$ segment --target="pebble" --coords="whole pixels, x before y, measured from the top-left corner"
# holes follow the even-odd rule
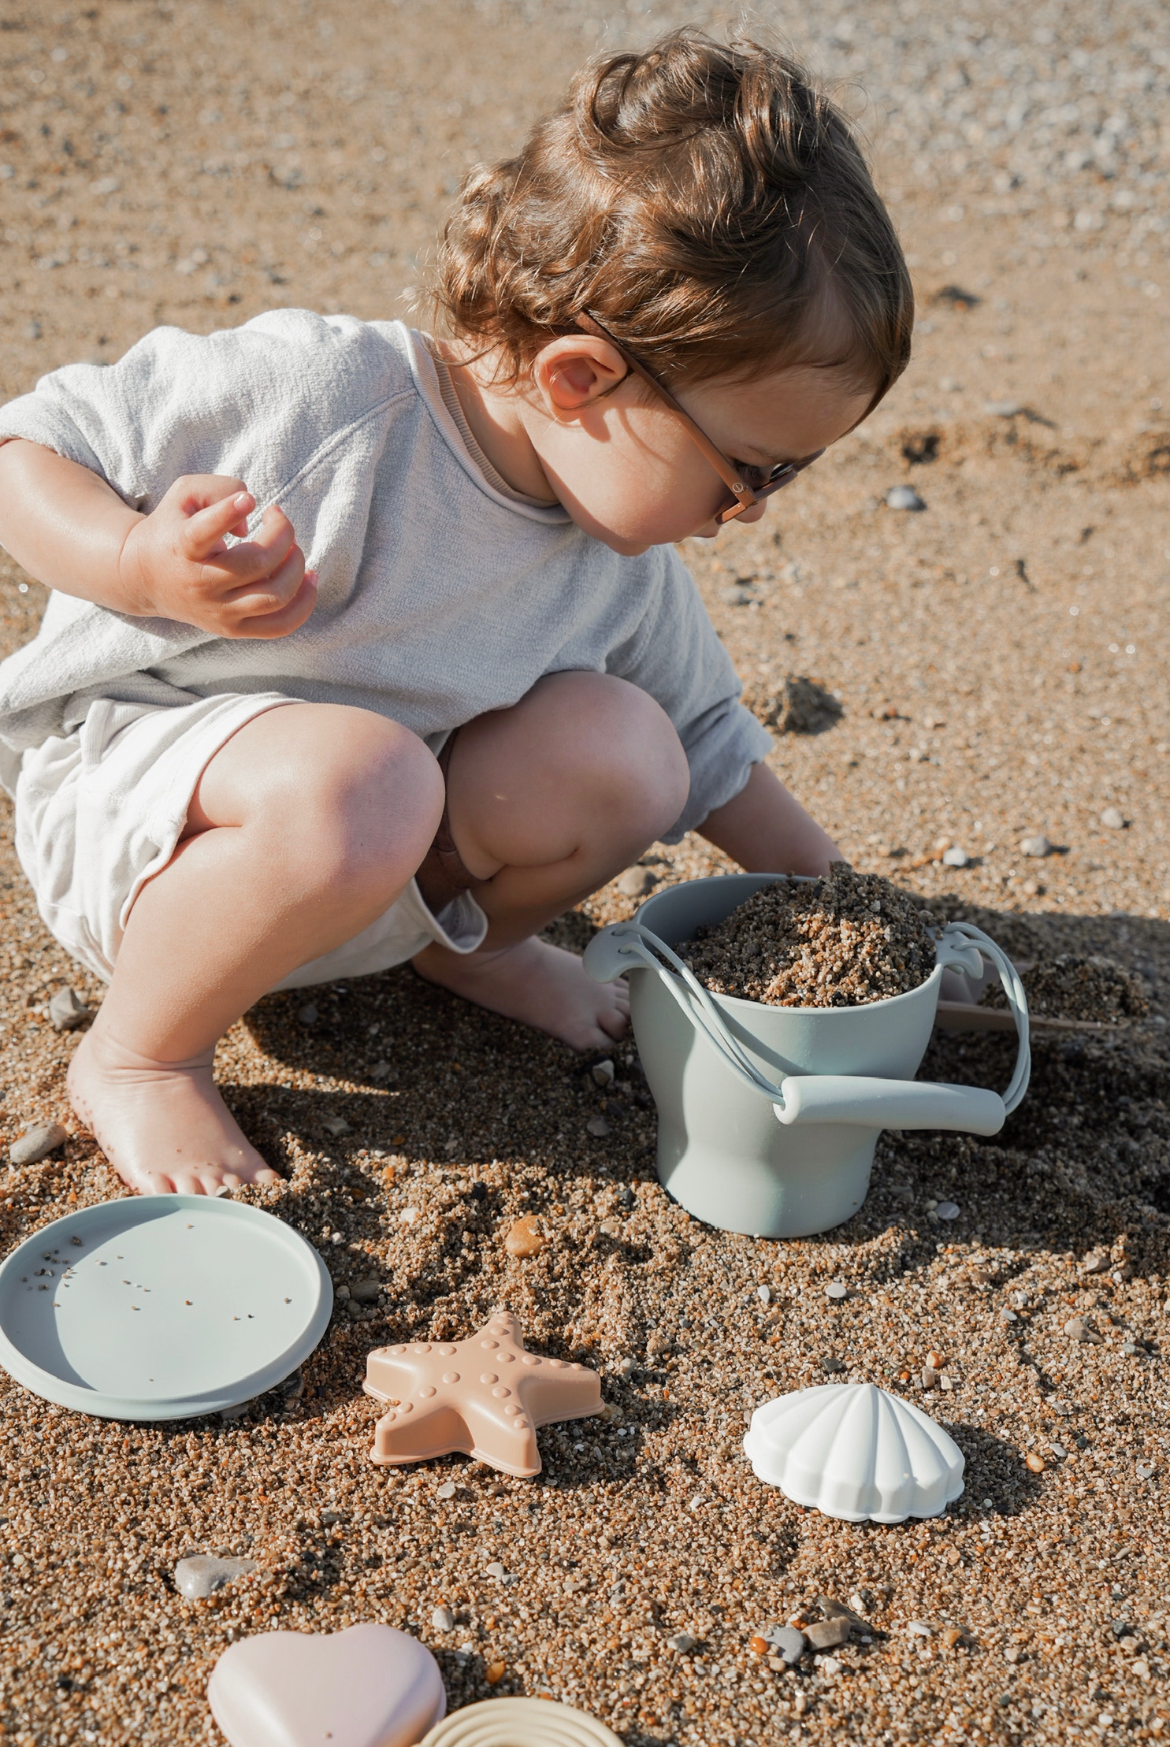
[[[844,1282],[836,1280],[830,1282],[825,1288],[825,1296],[832,1300],[837,1301],[843,1300],[847,1295],[847,1287]]]
[[[1045,835],[1041,833],[1026,836],[1020,840],[1019,848],[1022,854],[1026,857],[1041,859],[1050,855],[1053,847]]]
[[[1127,822],[1122,813],[1116,807],[1108,807],[1100,815],[1100,824],[1107,829],[1114,830],[1121,830],[1125,828]]]
[[[935,1210],[937,1217],[943,1220],[950,1221],[958,1218],[961,1212],[960,1205],[948,1200],[938,1203]]]
[[[927,505],[914,488],[906,485],[891,487],[885,494],[885,504],[892,509],[904,511],[921,511],[926,509]]]
[[[1108,1271],[1111,1263],[1111,1258],[1107,1251],[1096,1250],[1088,1253],[1083,1259],[1080,1265],[1080,1272],[1090,1275]]]
[[[1046,1464],[1041,1456],[1034,1452],[1029,1452],[1025,1459],[1027,1468],[1032,1472],[1038,1474],[1045,1471]]]
[[[1020,415],[1025,409],[1020,401],[1008,400],[1003,401],[989,401],[985,403],[984,411],[988,416],[1008,418]]]
[[[624,871],[617,883],[619,892],[624,896],[633,898],[643,896],[652,890],[658,883],[658,876],[649,868],[637,866]]]
[[[595,1137],[602,1138],[609,1135],[611,1131],[610,1125],[603,1116],[592,1116],[586,1123],[587,1132]]]
[[[60,1032],[72,1031],[84,1024],[92,1017],[91,1011],[70,986],[57,991],[51,998],[49,1004],[49,1017],[54,1029]]]
[[[926,1365],[940,1372],[944,1368],[946,1361],[944,1355],[933,1349],[927,1353],[925,1360]]]
[[[941,1635],[942,1642],[948,1648],[954,1648],[963,1642],[965,1633],[958,1627],[948,1627]]]
[[[967,852],[958,846],[950,846],[942,854],[942,862],[945,866],[953,868],[967,868],[971,862],[971,858]]]
[[[693,1636],[685,1632],[679,1632],[667,1640],[667,1647],[681,1654],[686,1654],[693,1649],[697,1641]]]
[[[319,1016],[318,1008],[313,1003],[308,1003],[300,1008],[297,1015],[299,1022],[307,1027],[316,1023]]]
[[[771,1288],[765,1284],[760,1284],[756,1290],[756,1296],[761,1303],[766,1306],[771,1302]]]
[[[1125,1356],[1140,1356],[1145,1350],[1137,1343],[1132,1341],[1128,1341],[1122,1344],[1122,1351]]]
[[[1063,1332],[1068,1335],[1075,1341],[1084,1344],[1100,1344],[1102,1338],[1087,1320],[1082,1317],[1071,1317],[1063,1324]]]
[[[492,1561],[485,1566],[486,1574],[497,1579],[501,1579],[505,1578],[507,1574],[505,1566],[499,1561]]]
[[[805,1628],[804,1633],[809,1645],[815,1650],[831,1650],[848,1642],[852,1629],[851,1622],[845,1617],[838,1616],[830,1619],[813,1623]]]
[[[1135,1471],[1137,1478],[1141,1480],[1145,1480],[1151,1478],[1156,1470],[1156,1464],[1151,1462],[1137,1464]]]
[[[908,1635],[928,1639],[933,1635],[931,1626],[921,1621],[912,1620],[906,1623],[905,1630]]]
[[[940,1379],[940,1373],[934,1368],[928,1365],[923,1367],[921,1374],[921,1379],[924,1387],[929,1388],[935,1387],[938,1383]]]
[[[821,1359],[822,1369],[828,1374],[833,1375],[842,1373],[845,1369],[843,1361],[834,1354],[826,1354]]]
[[[408,1206],[400,1211],[399,1218],[400,1223],[410,1226],[415,1224],[421,1216],[420,1210],[412,1206]]]
[[[509,1228],[504,1239],[504,1247],[507,1254],[519,1258],[526,1258],[537,1254],[544,1247],[546,1240],[537,1227],[534,1216],[528,1215],[517,1219]]]
[[[436,1489],[436,1497],[442,1500],[449,1500],[455,1497],[457,1489],[455,1482],[450,1481],[445,1482]]]
[[[223,1558],[201,1554],[181,1559],[174,1568],[173,1575],[176,1588],[187,1600],[202,1599],[214,1594],[236,1578],[257,1569],[256,1562],[249,1559]]]
[[[817,1658],[817,1668],[826,1675],[835,1675],[842,1672],[844,1665],[840,1659],[830,1655],[822,1655]]]
[[[486,1682],[489,1686],[494,1686],[502,1680],[506,1672],[506,1663],[501,1660],[493,1662],[486,1668],[484,1677]]]
[[[449,1607],[441,1605],[435,1607],[432,1614],[432,1627],[436,1632],[447,1633],[454,1629],[455,1621],[453,1612]]]
[[[1009,1308],[1005,1307],[999,1311],[1000,1319],[1009,1322],[1017,1322],[1019,1319],[1017,1313]]]
[[[593,1064],[590,1070],[591,1077],[596,1085],[603,1088],[611,1084],[615,1077],[615,1068],[612,1060],[608,1058]]]
[[[351,1297],[359,1302],[370,1303],[375,1301],[381,1296],[381,1284],[377,1279],[369,1278],[363,1278],[354,1283],[350,1289]]]
[[[790,1666],[795,1665],[808,1647],[805,1635],[801,1630],[790,1626],[777,1626],[769,1629],[764,1635],[767,1642],[774,1650],[777,1656]]]
[[[35,1125],[22,1133],[9,1149],[10,1162],[17,1167],[38,1162],[62,1146],[69,1137],[68,1131],[59,1123]]]

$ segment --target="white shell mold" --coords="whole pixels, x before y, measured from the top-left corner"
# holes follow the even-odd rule
[[[941,1514],[963,1491],[964,1456],[950,1436],[918,1408],[869,1383],[820,1385],[791,1393],[765,1403],[754,1412],[743,1446],[758,1479],[779,1488],[795,1502],[843,1520],[894,1523]]]

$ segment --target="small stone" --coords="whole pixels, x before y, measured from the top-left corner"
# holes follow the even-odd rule
[[[176,1589],[188,1600],[202,1599],[215,1593],[240,1576],[257,1569],[256,1562],[248,1559],[222,1558],[201,1554],[182,1559],[176,1564],[173,1574]]]
[[[593,1064],[590,1070],[591,1077],[595,1084],[603,1088],[609,1086],[615,1079],[615,1068],[612,1060],[607,1058]]]
[[[16,1167],[38,1162],[62,1146],[69,1138],[68,1131],[59,1123],[35,1125],[22,1133],[9,1150],[9,1160]]]
[[[370,1079],[377,1081],[383,1081],[389,1078],[392,1071],[391,1064],[383,1059],[376,1063],[370,1071]]]
[[[726,604],[734,606],[748,606],[754,598],[753,594],[750,589],[740,586],[732,586],[722,590],[722,599]]]
[[[1088,1253],[1083,1259],[1080,1265],[1080,1272],[1090,1275],[1108,1271],[1111,1260],[1109,1253],[1101,1250],[1096,1250]]]
[[[441,1605],[435,1607],[432,1614],[432,1626],[435,1631],[442,1633],[448,1633],[454,1629],[455,1621],[452,1610],[448,1606]]]
[[[810,1646],[815,1650],[831,1650],[848,1642],[852,1628],[849,1618],[839,1616],[826,1620],[816,1622],[805,1628],[804,1634]]]
[[[350,1124],[344,1118],[334,1115],[321,1118],[321,1127],[335,1138],[339,1138],[350,1131]]]
[[[848,1605],[858,1617],[864,1619],[866,1615],[870,1614],[876,1605],[874,1595],[867,1589],[859,1588],[850,1595]]]
[[[924,1363],[940,1372],[945,1367],[946,1361],[945,1356],[937,1350],[933,1349],[927,1352]]]
[[[765,1284],[760,1284],[756,1290],[756,1296],[761,1303],[766,1306],[771,1303],[771,1290],[769,1286]]]
[[[616,1372],[625,1378],[628,1378],[636,1368],[636,1361],[630,1357],[624,1357],[619,1361],[615,1367]]]
[[[764,1636],[775,1651],[778,1658],[788,1666],[793,1666],[798,1662],[808,1647],[804,1633],[795,1627],[787,1626],[777,1626],[770,1629]]]
[[[953,868],[964,868],[970,865],[971,858],[965,850],[958,846],[950,846],[942,854],[942,862],[945,866]]]
[[[941,1640],[947,1648],[954,1648],[963,1642],[964,1634],[961,1629],[954,1627],[948,1627],[941,1635]]]
[[[598,1115],[589,1118],[586,1124],[587,1132],[594,1137],[603,1138],[609,1135],[611,1131],[610,1125],[604,1117]]]
[[[1156,1466],[1154,1462],[1146,1462],[1137,1464],[1135,1471],[1138,1479],[1146,1480],[1152,1477],[1156,1470]]]
[[[841,1660],[830,1655],[822,1655],[817,1658],[817,1667],[822,1673],[832,1676],[840,1673],[844,1666]]]
[[[939,1219],[950,1221],[959,1218],[961,1210],[959,1205],[952,1201],[946,1200],[937,1204],[935,1211]]]
[[[1005,1307],[999,1311],[1000,1319],[1006,1322],[1013,1323],[1019,1320],[1017,1313],[1009,1308]]]
[[[1023,403],[1013,400],[1006,400],[1002,401],[989,401],[985,403],[984,411],[988,416],[1008,418],[1019,416],[1024,410]]]
[[[826,1373],[832,1375],[841,1373],[846,1369],[843,1361],[833,1354],[826,1354],[821,1359],[822,1368]]]
[[[410,1226],[415,1225],[421,1216],[420,1210],[417,1207],[409,1206],[400,1211],[398,1216],[400,1223]]]
[[[506,1569],[500,1561],[492,1561],[485,1566],[486,1574],[499,1580],[505,1578],[507,1574]]]
[[[1084,1344],[1101,1344],[1102,1337],[1084,1317],[1071,1317],[1063,1324],[1063,1332],[1071,1337],[1074,1341]]]
[[[635,866],[625,871],[618,880],[618,890],[624,896],[632,898],[644,896],[658,884],[658,877],[650,868]]]
[[[1122,1351],[1125,1356],[1140,1356],[1145,1350],[1137,1343],[1132,1341],[1128,1341],[1122,1344]]]
[[[1127,822],[1122,813],[1115,806],[1104,809],[1100,816],[1100,822],[1103,827],[1110,830],[1123,830],[1126,826]]]
[[[366,1277],[355,1282],[350,1289],[351,1295],[357,1302],[368,1303],[376,1302],[381,1294],[381,1285],[378,1280]]]
[[[839,1280],[833,1280],[825,1286],[825,1296],[831,1300],[840,1301],[847,1297],[847,1287],[845,1283]]]
[[[890,509],[915,512],[925,510],[927,506],[915,489],[907,485],[898,485],[887,490],[884,501]]]
[[[767,1639],[762,1636],[757,1634],[752,1636],[749,1641],[749,1648],[752,1653],[756,1655],[767,1655],[769,1648],[769,1644]]]
[[[1039,833],[1026,836],[1020,840],[1019,848],[1022,854],[1026,857],[1041,859],[1050,855],[1053,847],[1044,834]]]
[[[912,1620],[906,1623],[905,1632],[910,1636],[928,1639],[933,1635],[931,1626],[921,1621]]]
[[[675,1651],[679,1654],[686,1654],[694,1648],[696,1640],[693,1636],[685,1632],[679,1632],[667,1640],[667,1647]]]
[[[921,1377],[922,1383],[925,1388],[933,1388],[940,1382],[940,1373],[929,1365],[922,1368]]]
[[[1016,1664],[1019,1660],[1022,1653],[1020,1647],[1014,1644],[1006,1647],[1004,1654],[1005,1660],[1010,1664]]]
[[[317,1022],[319,1015],[317,1007],[309,1002],[298,1010],[297,1018],[302,1025],[311,1026]]]
[[[57,991],[51,998],[49,1004],[49,1017],[54,1029],[60,1032],[72,1031],[84,1024],[92,1017],[91,1011],[70,986]]]
[[[484,1678],[488,1685],[493,1686],[499,1683],[503,1678],[506,1672],[506,1662],[499,1660],[491,1663],[486,1669]]]
[[[444,1501],[449,1500],[455,1497],[457,1489],[455,1482],[451,1481],[445,1482],[436,1489],[436,1497]]]
[[[1029,1452],[1025,1459],[1027,1468],[1032,1472],[1037,1474],[1045,1471],[1046,1464],[1043,1459],[1035,1452]]]
[[[613,1238],[621,1236],[621,1225],[618,1219],[611,1217],[600,1222],[599,1231],[604,1235]]]
[[[546,1240],[537,1227],[534,1216],[528,1215],[517,1219],[510,1227],[504,1238],[504,1247],[507,1254],[517,1258],[526,1258],[537,1254],[544,1247]]]

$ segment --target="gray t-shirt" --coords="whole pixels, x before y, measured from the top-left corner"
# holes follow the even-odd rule
[[[655,697],[673,721],[691,764],[691,791],[673,839],[735,795],[771,746],[770,736],[741,703],[735,671],[675,550],[662,545],[634,558],[620,556],[576,527],[565,511],[519,498],[480,466],[460,431],[424,337],[400,324],[282,309],[205,338],[167,327],[151,332],[113,366],[69,365],[41,379],[34,391],[0,408],[0,437],[30,438],[101,475],[133,507],[149,512],[182,474],[226,474],[244,479],[259,508],[280,503],[320,580],[318,608],[306,625],[281,640],[228,640],[170,620],[133,618],[54,592],[37,638],[0,665],[0,781],[12,793],[22,751],[78,726],[95,698],[167,705],[223,694],[278,691],[301,700],[356,705],[391,717],[435,746],[454,728],[485,712],[514,704],[546,673],[585,669],[622,676]]]

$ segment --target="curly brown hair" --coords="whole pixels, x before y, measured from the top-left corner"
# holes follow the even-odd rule
[[[434,291],[436,313],[449,332],[497,354],[499,380],[514,385],[551,337],[574,331],[578,313],[589,309],[667,380],[735,379],[796,363],[843,369],[877,404],[908,363],[913,322],[913,289],[896,233],[845,118],[791,57],[752,41],[717,42],[696,30],[678,30],[642,54],[624,53],[593,60],[575,77],[564,105],[537,123],[517,157],[471,171],[443,233]]]

